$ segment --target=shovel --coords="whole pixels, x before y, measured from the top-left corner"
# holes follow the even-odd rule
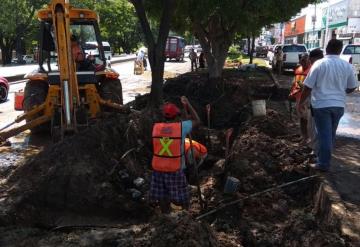
[[[230,157],[230,151],[229,153],[230,147],[230,139],[233,133],[233,128],[229,128],[231,129],[227,129],[225,133],[226,145],[225,156],[224,171],[226,167],[227,166],[228,160]]]
[[[208,128],[207,133],[207,137],[210,150],[211,148],[211,142],[210,133],[210,129],[211,117],[210,119],[211,113],[211,105],[209,104],[206,105],[207,119],[207,126]]]
[[[190,150],[193,161],[194,167],[195,167],[194,172],[196,183],[198,195],[200,203],[201,208],[203,211],[205,204],[202,197],[199,180],[198,171],[198,166],[196,162],[196,158],[195,158],[193,150],[192,137],[190,133],[189,132],[188,136],[190,144]],[[189,115],[188,110],[186,105],[184,103],[183,107],[184,106],[186,118],[189,118]]]

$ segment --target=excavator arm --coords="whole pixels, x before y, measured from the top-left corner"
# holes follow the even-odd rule
[[[61,100],[62,110],[61,115],[63,120],[61,124],[62,129],[67,131],[76,129],[76,119],[75,115],[76,109],[80,104],[79,97],[78,83],[77,82],[75,61],[72,57],[71,48],[70,34],[69,1],[67,0],[54,0],[51,5],[53,20],[55,37],[57,45],[58,63],[60,74]]]

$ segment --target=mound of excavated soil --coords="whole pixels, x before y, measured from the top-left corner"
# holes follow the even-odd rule
[[[7,196],[1,203],[2,208],[7,208],[0,216],[0,222],[9,223],[25,223],[49,225],[56,225],[56,220],[62,216],[71,213],[83,215],[88,215],[135,216],[139,218],[150,214],[151,212],[141,200],[147,190],[150,154],[143,141],[145,135],[139,122],[147,126],[145,121],[135,114],[130,117],[122,115],[115,115],[90,127],[82,132],[75,135],[45,150],[15,170],[8,179],[6,186],[8,187]],[[133,180],[139,177],[144,178],[145,182],[141,185],[134,185]]]
[[[156,216],[151,218],[147,223],[141,224],[127,224],[108,227],[80,227],[64,231],[44,231],[29,228],[21,231],[15,231],[11,228],[5,229],[0,229],[1,237],[0,242],[1,246],[55,246],[78,247],[118,246],[125,247],[141,246],[148,247],[163,247],[167,246],[182,247],[212,247],[219,246],[213,232],[208,225],[194,221],[190,215],[186,213],[175,213],[168,216]]]
[[[223,74],[224,79],[218,82],[216,87],[210,87],[209,84],[207,74],[203,73],[190,73],[182,75],[178,77],[167,80],[164,86],[164,96],[166,100],[176,103],[180,103],[180,96],[185,95],[188,97],[204,123],[207,123],[206,105],[211,104],[211,128],[221,128],[235,126],[248,119],[249,113],[246,108],[252,99],[268,99],[272,97],[277,93],[276,84],[273,79],[267,71],[262,69],[258,69],[248,71],[234,70],[224,70]]]

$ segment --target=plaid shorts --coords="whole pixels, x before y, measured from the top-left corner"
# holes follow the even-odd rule
[[[190,200],[189,195],[189,191],[187,182],[185,174],[182,170],[175,172],[163,172],[153,171],[150,192],[150,200],[155,201],[164,200],[162,199],[169,200],[173,203],[179,205],[188,205]]]

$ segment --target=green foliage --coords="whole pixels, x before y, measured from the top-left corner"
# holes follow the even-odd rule
[[[125,52],[130,52],[138,47],[143,40],[141,30],[138,19],[137,19],[133,5],[126,0],[74,0],[76,1],[71,1],[72,5],[82,8],[87,8],[95,10],[98,14],[100,19],[100,28],[103,40],[105,41],[109,41],[112,46],[116,50],[121,50]]]
[[[233,45],[229,47],[228,53],[231,54],[240,54],[239,46],[235,45]]]
[[[35,17],[36,10],[42,7],[48,0],[2,0],[0,3],[1,14],[0,17],[0,46],[2,53],[2,57],[3,63],[10,63],[12,51],[15,47],[16,41],[22,47],[24,43],[30,45],[34,37],[34,33],[33,31],[37,26],[37,21]]]
[[[173,27],[180,32],[193,31],[203,47],[204,53],[209,66],[209,75],[211,79],[222,75],[218,72],[222,67],[229,47],[233,42],[237,34],[244,37],[249,36],[254,37],[258,36],[262,27],[274,23],[286,21],[299,12],[301,8],[317,0],[241,0],[237,1],[229,0],[190,0],[186,1],[180,1],[180,5],[176,12],[176,16]]]

